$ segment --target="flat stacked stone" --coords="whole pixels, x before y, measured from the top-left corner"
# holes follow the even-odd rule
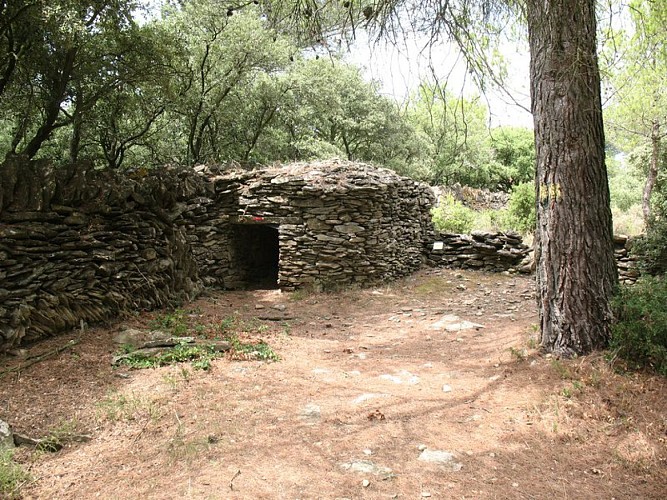
[[[436,233],[434,241],[428,250],[428,261],[430,265],[457,268],[479,269],[487,271],[504,271],[517,268],[531,251],[529,247],[523,243],[521,236],[514,232],[496,232],[474,231],[470,234]]]

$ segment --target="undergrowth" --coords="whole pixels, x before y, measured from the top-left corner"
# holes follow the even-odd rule
[[[30,475],[21,465],[15,462],[13,457],[14,451],[9,448],[0,448],[0,498],[7,499],[16,499],[20,498],[20,489],[26,482],[30,480]]]
[[[614,301],[614,308],[616,320],[612,333],[611,349],[614,354],[624,359],[632,368],[649,368],[667,377],[667,281],[663,278],[643,277],[633,285],[621,287]]]
[[[129,367],[137,369],[153,368],[180,363],[190,362],[194,369],[207,370],[211,368],[213,360],[227,355],[232,359],[253,359],[267,361],[278,361],[280,358],[264,340],[244,340],[245,338],[266,333],[269,327],[258,320],[244,320],[234,315],[223,318],[216,324],[203,324],[193,320],[201,316],[181,309],[162,314],[152,320],[148,325],[155,330],[160,330],[177,337],[191,336],[195,338],[229,342],[231,347],[227,353],[218,349],[212,344],[201,343],[193,344],[185,341],[163,352],[156,354],[148,354],[125,344],[121,353],[127,355],[119,362]]]
[[[148,355],[140,351],[130,352],[128,356],[120,361],[124,365],[137,369],[148,368],[154,368],[178,363],[191,362],[193,368],[197,369],[206,370],[210,369],[212,361],[225,353],[217,352],[212,346],[202,345],[190,345],[186,343],[182,343],[162,353],[152,355]]]
[[[254,359],[266,361],[279,361],[280,357],[273,350],[270,345],[262,340],[255,342],[243,342],[236,337],[232,337],[230,341],[232,345],[231,357],[234,359]]]
[[[511,192],[507,208],[497,209],[475,210],[466,206],[451,195],[447,195],[440,198],[438,206],[431,211],[434,226],[438,231],[448,233],[469,233],[473,230],[500,231],[515,231],[525,235],[531,234],[534,230],[536,223],[534,183],[525,183],[514,186]]]

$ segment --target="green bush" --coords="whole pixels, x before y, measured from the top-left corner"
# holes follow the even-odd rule
[[[465,206],[451,195],[441,196],[438,207],[432,209],[432,218],[436,229],[441,232],[461,234],[472,231],[476,216],[475,211]]]
[[[535,232],[536,222],[535,193],[535,186],[533,182],[526,182],[515,186],[512,190],[510,197],[506,216],[507,220],[505,225],[523,234]]]
[[[611,347],[617,352],[619,356],[625,359],[635,368],[648,367],[667,377],[667,281],[663,278],[643,277],[633,285],[621,287],[614,301],[614,307],[616,322],[613,328]]]
[[[632,253],[640,258],[640,266],[644,272],[651,274],[657,274],[667,272],[667,220],[661,219],[654,219],[649,225],[645,234],[635,240],[632,249]]]

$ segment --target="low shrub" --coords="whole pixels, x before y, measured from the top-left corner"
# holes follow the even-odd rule
[[[440,198],[439,205],[432,210],[433,223],[438,231],[442,232],[459,234],[472,232],[476,217],[475,211],[465,206],[451,195],[445,195]]]
[[[650,274],[661,274],[667,272],[667,218],[663,217],[654,217],[649,224],[646,233],[635,240],[631,253],[640,258],[640,266],[642,270]]]
[[[643,277],[633,285],[621,287],[614,301],[614,307],[616,322],[613,328],[611,347],[620,357],[626,360],[634,368],[650,368],[667,377],[667,282],[666,278]]]

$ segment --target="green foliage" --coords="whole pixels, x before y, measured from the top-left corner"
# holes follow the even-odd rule
[[[535,232],[536,222],[535,187],[533,182],[526,182],[513,187],[508,204],[506,226],[523,234]]]
[[[608,149],[612,149],[607,156],[607,167],[611,200],[611,205],[615,234],[636,235],[644,233],[644,224],[641,203],[642,199],[643,183],[646,173],[642,171],[644,161],[648,159],[645,154],[638,149],[628,155],[618,156],[613,154],[613,145],[608,145]]]
[[[632,250],[632,253],[640,258],[640,265],[646,273],[665,273],[667,270],[667,219],[663,217],[654,217],[650,222],[645,234],[635,240]]]
[[[161,330],[176,336],[184,336],[189,330],[187,314],[183,309],[177,309],[175,310],[158,316],[150,322],[150,327],[155,330]]]
[[[610,98],[605,110],[605,132],[617,148],[628,153],[631,175],[621,179],[610,178],[612,203],[623,212],[627,213],[634,204],[643,204],[645,223],[650,226],[650,213],[656,197],[655,189],[659,188],[660,180],[655,184],[655,175],[664,170],[667,160],[664,154],[664,141],[666,136],[667,116],[664,111],[667,104],[664,75],[667,70],[667,55],[664,26],[667,21],[667,3],[638,0],[631,2],[626,20],[632,24],[628,29],[616,29],[612,37],[614,42],[607,52],[601,54],[609,60],[606,85]],[[642,190],[647,194],[646,204],[642,202]]]
[[[637,368],[643,367],[650,368],[663,375],[667,376],[667,282],[664,278],[642,277],[635,285],[621,287],[614,301],[614,308],[616,319],[612,332],[611,348],[631,365]]]
[[[335,50],[305,52],[275,13],[288,9],[300,27],[304,10],[281,2],[269,11],[252,2],[232,10],[232,15],[220,15],[220,4],[213,0],[193,0],[164,3],[162,17],[138,22],[132,16],[137,4],[134,0],[113,0],[91,7],[82,0],[37,0],[19,14],[13,5],[0,12],[0,35],[6,35],[7,46],[0,44],[0,70],[10,77],[0,90],[0,154],[30,151],[30,155],[63,162],[85,159],[112,168],[239,161],[249,166],[284,161],[339,157],[378,164],[433,184],[454,184],[505,189],[524,178],[528,154],[523,131],[499,130],[494,141],[489,136],[486,108],[478,97],[459,98],[434,83],[425,83],[408,103],[400,104],[381,94],[378,82],[366,82],[359,68],[344,63]],[[346,19],[349,12],[331,7],[317,10],[318,30]]]
[[[612,157],[607,157],[607,168],[608,174],[612,208],[616,208],[622,212],[627,212],[631,210],[633,206],[641,204],[643,185],[643,178],[645,178],[644,166],[648,161],[648,154],[650,153],[643,148],[639,148],[634,151],[627,157],[627,161],[621,162]]]
[[[280,359],[279,355],[265,342],[261,340],[255,343],[251,342],[243,342],[236,336],[232,336],[228,339],[232,345],[232,357],[243,359],[253,359],[267,361],[279,361]]]
[[[667,105],[667,96],[664,76],[667,69],[667,51],[665,47],[665,34],[664,27],[667,22],[667,3],[639,0],[633,1],[628,13],[632,25],[630,29],[616,31],[613,35],[614,45],[608,48],[612,53],[601,53],[610,60],[610,68],[606,71],[611,100],[605,111],[606,134],[622,149],[628,151],[647,143],[652,134],[653,124],[658,123],[663,130],[667,122],[664,110]],[[624,57],[617,57],[620,52]]]
[[[612,211],[614,234],[620,234],[624,235],[635,236],[643,234],[645,230],[642,211],[640,204],[634,204],[624,211],[615,206],[612,206]]]
[[[419,154],[404,165],[404,173],[434,185],[452,185],[456,183],[470,187],[508,190],[515,184],[532,180],[534,176],[535,158],[533,135],[532,130],[508,127],[498,128],[490,132],[488,126],[487,110],[477,97],[463,98],[450,93],[448,89],[437,84],[428,82],[423,84],[406,105],[406,119],[416,132],[415,145],[419,146]]]
[[[32,2],[10,2],[7,9],[0,9],[0,31],[3,41],[0,50],[0,67],[2,74],[0,89],[0,104],[4,116],[9,118],[12,139],[8,150],[3,151],[35,157],[57,131],[67,129],[68,133],[61,136],[60,151],[49,150],[49,156],[77,156],[82,144],[82,125],[100,100],[116,92],[119,85],[130,81],[126,63],[141,53],[135,36],[138,28],[132,19],[132,11],[136,4],[133,0],[111,0],[107,2],[91,2],[83,0],[36,0]]]
[[[414,132],[402,117],[395,102],[381,95],[377,83],[365,81],[359,68],[344,63],[336,58],[318,59],[297,60],[291,67],[288,76],[290,90],[286,94],[274,128],[283,128],[284,149],[272,158],[310,159],[337,156],[352,160],[370,161],[389,167],[400,169],[407,158],[415,154],[416,148],[413,144]]]
[[[491,144],[495,153],[495,159],[506,168],[505,172],[505,178],[498,182],[506,189],[513,185],[525,183],[533,181],[535,174],[535,157],[534,134],[532,130],[524,128],[512,127],[500,127],[491,131]]]
[[[183,343],[158,354],[148,355],[140,351],[132,352],[121,360],[120,363],[132,368],[138,369],[153,368],[186,362],[191,362],[194,369],[206,370],[210,369],[212,360],[220,357],[224,354],[215,350],[212,346],[202,345],[192,345]]]
[[[652,215],[648,221],[643,235],[635,240],[634,246],[632,250],[633,254],[641,258],[640,264],[647,273],[658,274],[667,272],[667,191],[666,172],[661,172],[652,197]]]
[[[0,448],[0,497],[10,500],[20,498],[20,489],[26,482],[30,480],[30,476],[21,465],[16,463],[13,458],[14,450],[7,448]]]
[[[436,208],[432,209],[433,222],[437,230],[442,232],[459,234],[464,233],[468,233],[472,230],[475,219],[475,212],[458,201],[451,195],[441,196],[439,204]]]
[[[514,187],[510,196],[508,208],[504,209],[473,210],[449,195],[441,197],[439,205],[432,210],[433,223],[438,231],[456,233],[468,233],[473,230],[500,231],[515,231],[525,235],[534,232],[536,222],[534,185],[531,181]]]
[[[421,166],[426,172],[424,180],[433,185],[452,185],[456,183],[473,187],[497,187],[497,180],[503,176],[498,172],[504,168],[501,164],[495,162],[490,144],[487,123],[487,111],[477,98],[468,99],[455,96],[446,88],[436,83],[423,83],[407,105],[406,118],[417,133],[419,139],[425,148],[419,161],[427,163]]]

